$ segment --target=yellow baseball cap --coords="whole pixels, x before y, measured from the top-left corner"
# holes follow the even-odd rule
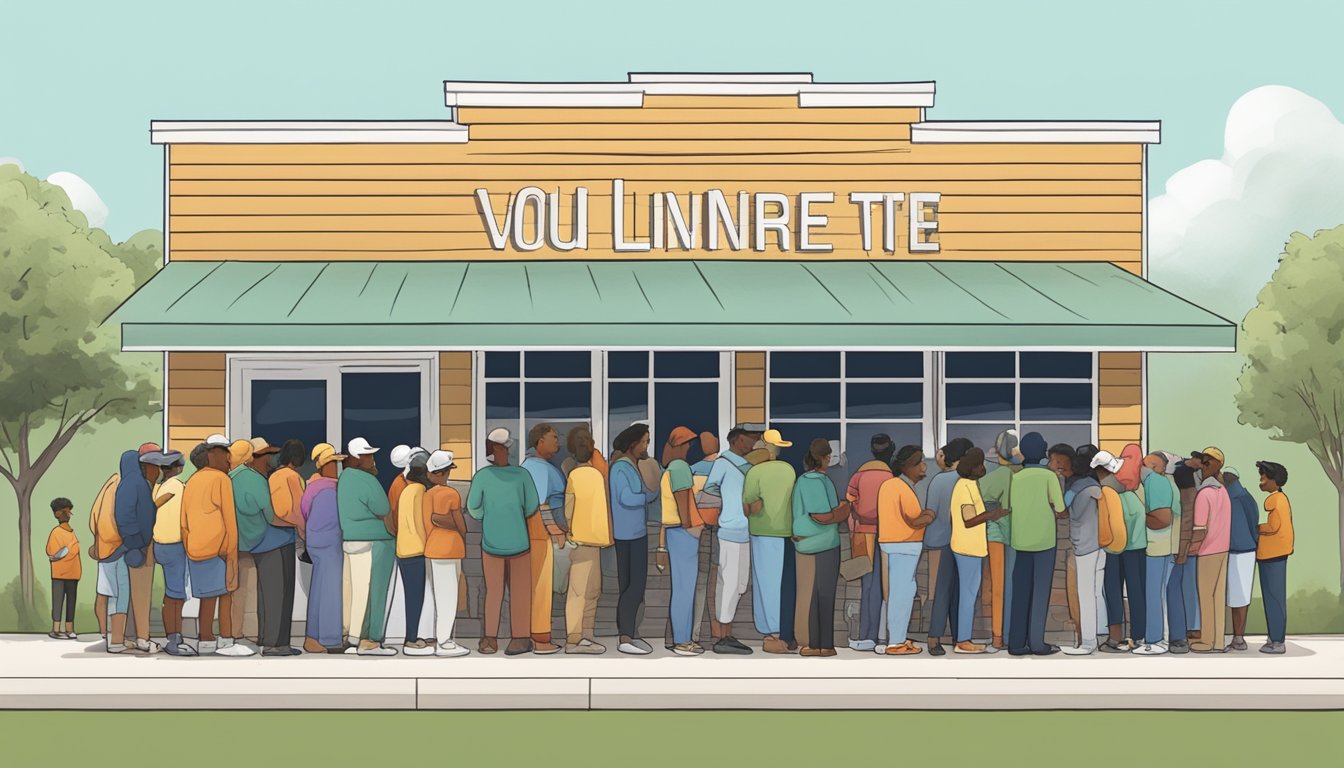
[[[778,447],[791,447],[794,443],[784,440],[779,430],[775,429],[768,429],[763,433],[762,440],[766,444]]]
[[[1219,448],[1210,446],[1206,448],[1202,451],[1192,452],[1191,456],[1195,458],[1209,458],[1214,459],[1221,463],[1226,464],[1225,454]]]
[[[318,469],[333,461],[345,460],[346,456],[337,452],[334,446],[328,443],[319,443],[312,450],[311,457]]]

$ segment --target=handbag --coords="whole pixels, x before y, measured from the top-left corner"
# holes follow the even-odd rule
[[[841,576],[847,581],[855,581],[873,572],[873,562],[871,557],[865,554],[857,556],[841,562],[840,567]]]

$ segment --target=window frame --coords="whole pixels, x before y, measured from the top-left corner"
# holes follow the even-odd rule
[[[1087,420],[1026,420],[1027,424],[1082,426],[1089,426],[1092,444],[1097,444],[1099,428],[1099,368],[1100,354],[1093,350],[1065,349],[1053,350],[1048,351],[1091,355],[1090,375],[1089,379],[1075,378],[1023,378],[1021,374],[1022,368],[1022,354],[1039,350],[1012,350],[1014,357],[1014,377],[1010,379],[1000,377],[970,378],[947,377],[945,357],[949,352],[938,352],[938,380],[936,386],[938,393],[938,421],[940,429],[937,444],[944,444],[955,425],[1000,425],[1017,430],[1020,435],[1023,423],[1021,393],[1023,384],[1091,384],[1091,418]],[[948,420],[947,415],[946,389],[949,384],[1000,384],[1011,383],[1014,389],[1013,420],[984,419],[974,420],[964,419]],[[964,352],[997,351],[1003,350],[958,350],[954,353]]]

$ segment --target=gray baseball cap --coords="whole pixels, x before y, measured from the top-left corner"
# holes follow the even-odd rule
[[[734,429],[749,433],[764,433],[768,428],[766,424],[762,423],[753,423],[748,422],[737,424]]]
[[[995,439],[994,448],[996,454],[1001,458],[1005,460],[1012,460],[1013,456],[1013,451],[1019,446],[1019,439],[1016,430],[1012,429],[1008,429],[1000,433]]]

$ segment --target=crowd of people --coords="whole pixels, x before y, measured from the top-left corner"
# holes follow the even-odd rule
[[[810,441],[799,474],[780,454],[793,444],[764,424],[738,424],[728,432],[723,452],[715,434],[672,428],[654,460],[648,424],[636,423],[618,433],[606,458],[585,427],[570,429],[562,464],[558,430],[544,423],[530,429],[521,463],[511,465],[516,442],[507,429],[492,429],[483,445],[488,464],[472,476],[466,500],[448,482],[456,466],[451,452],[398,445],[388,455],[398,473],[385,491],[374,459],[380,448],[357,436],[344,447],[209,436],[186,456],[196,471],[183,483],[184,456],[149,442],[125,453],[91,506],[89,552],[98,569],[95,611],[108,653],[285,657],[305,652],[385,656],[399,653],[386,643],[392,584],[402,584],[407,656],[465,656],[472,651],[453,637],[456,618],[466,607],[467,516],[478,522],[485,598],[480,654],[497,654],[504,598],[508,594],[507,654],[604,654],[594,629],[602,581],[601,552],[615,550],[617,651],[634,656],[653,652],[639,628],[652,550],[657,570],[671,572],[667,648],[679,656],[754,653],[733,631],[739,603],[750,587],[753,622],[765,653],[834,657],[836,591],[843,580],[859,582],[859,621],[850,649],[888,655],[945,654],[944,637],[959,654],[1051,655],[1062,650],[1046,641],[1046,617],[1056,565],[1059,520],[1067,521],[1075,639],[1063,653],[1215,653],[1246,649],[1245,630],[1256,568],[1269,635],[1261,653],[1285,653],[1286,562],[1294,547],[1286,468],[1272,461],[1255,462],[1267,517],[1219,448],[1182,455],[1128,445],[1118,456],[1093,446],[1050,445],[1038,432],[999,434],[988,454],[960,436],[937,451],[933,478],[922,448],[875,435],[870,459],[837,485],[838,448],[826,439]],[[70,499],[50,503],[58,524],[48,540],[53,599],[52,638],[72,640],[81,558]],[[927,560],[928,632],[923,646],[909,636],[920,558]],[[299,562],[311,563],[302,651],[291,637]],[[556,557],[564,556],[564,638],[551,636]],[[163,645],[149,637],[155,565],[163,572]],[[183,637],[183,610],[189,595],[199,600],[197,641]],[[989,638],[974,638],[977,606],[989,602]],[[700,566],[701,538],[711,536],[713,578]],[[700,624],[711,598],[710,642],[699,642]],[[244,640],[244,619],[256,615],[255,643]],[[696,444],[704,458],[688,463]]]

